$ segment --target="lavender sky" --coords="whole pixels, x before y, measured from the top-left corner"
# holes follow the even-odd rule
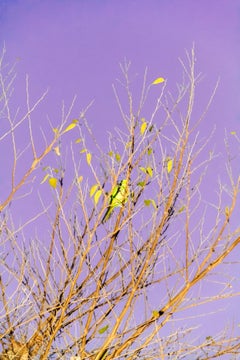
[[[240,117],[240,101],[239,91],[240,73],[239,69],[240,51],[239,41],[240,13],[239,1],[231,0],[194,1],[190,0],[103,1],[53,1],[11,1],[0,1],[0,44],[6,43],[9,61],[19,60],[16,90],[20,104],[25,102],[23,87],[25,73],[29,73],[31,97],[34,101],[46,88],[50,89],[46,105],[46,112],[53,122],[59,116],[61,103],[64,98],[68,105],[76,93],[79,107],[84,107],[94,98],[94,106],[87,116],[92,127],[98,131],[100,143],[106,144],[106,131],[118,124],[120,118],[114,97],[111,85],[120,75],[119,63],[126,59],[132,61],[132,75],[142,76],[147,65],[149,70],[148,75],[150,80],[160,75],[167,78],[169,87],[173,92],[176,82],[180,82],[182,72],[178,59],[185,57],[185,49],[190,50],[194,41],[196,50],[197,68],[205,77],[199,88],[197,107],[205,105],[219,76],[220,84],[214,103],[209,112],[207,121],[203,126],[204,131],[209,132],[216,123],[217,127],[215,140],[217,149],[221,147],[225,128],[229,132],[238,129]],[[44,120],[42,116],[38,123],[43,125]]]
[[[45,88],[50,87],[51,107],[55,111],[61,100],[70,101],[75,93],[79,102],[84,107],[90,100],[95,99],[94,112],[91,117],[92,123],[103,133],[115,119],[110,119],[112,110],[115,106],[111,85],[119,75],[119,63],[126,58],[132,62],[132,70],[141,76],[148,65],[150,79],[162,74],[167,78],[170,88],[181,78],[181,70],[177,59],[184,56],[185,49],[189,50],[194,41],[197,55],[197,67],[205,76],[203,95],[206,91],[211,91],[220,75],[221,81],[209,122],[217,123],[218,127],[236,129],[239,123],[239,90],[240,72],[239,68],[240,52],[239,40],[240,26],[240,8],[239,1],[231,0],[194,1],[190,0],[165,0],[81,1],[53,1],[0,1],[0,44],[5,42],[10,60],[19,59],[19,82],[27,72],[30,77],[32,94],[38,96]]]
[[[207,135],[216,124],[217,128],[213,142],[217,152],[221,151],[225,128],[228,132],[237,130],[240,119],[240,97],[239,92],[240,72],[239,68],[240,58],[240,6],[238,0],[204,0],[200,1],[184,0],[161,0],[85,1],[81,0],[57,1],[16,1],[0,1],[0,45],[6,45],[9,62],[19,59],[17,81],[15,87],[19,105],[26,102],[24,88],[25,74],[29,73],[32,102],[48,87],[50,91],[43,112],[38,120],[39,126],[45,127],[46,113],[53,123],[59,118],[62,99],[68,105],[76,93],[79,108],[83,108],[94,98],[94,105],[88,114],[88,122],[98,133],[101,145],[106,145],[106,132],[121,122],[111,86],[120,75],[119,62],[123,62],[125,58],[132,62],[132,77],[141,77],[147,65],[149,82],[158,76],[167,77],[169,89],[173,91],[176,83],[181,81],[182,70],[177,57],[185,58],[185,49],[190,50],[194,41],[197,60],[197,70],[205,76],[204,81],[200,84],[195,107],[203,108],[220,76],[220,84],[214,102],[208,114],[207,121],[203,123],[203,131]],[[215,164],[221,173],[221,163]]]
[[[94,98],[94,104],[89,112],[88,119],[91,126],[98,135],[100,143],[105,144],[107,137],[107,131],[120,124],[120,120],[111,85],[120,75],[119,64],[125,58],[132,61],[132,73],[142,76],[146,66],[149,70],[148,74],[150,81],[159,76],[167,77],[169,88],[174,88],[176,82],[181,80],[181,69],[177,57],[184,57],[185,49],[190,50],[194,41],[196,50],[197,68],[205,76],[197,96],[197,103],[205,104],[220,76],[220,84],[214,102],[202,127],[203,135],[210,132],[216,123],[217,127],[213,141],[217,151],[222,150],[224,131],[238,131],[240,122],[240,2],[236,0],[203,0],[199,1],[189,0],[111,0],[85,0],[17,1],[0,1],[0,45],[6,44],[7,58],[11,62],[18,58],[18,77],[16,83],[19,105],[24,104],[25,98],[23,93],[25,74],[29,74],[31,95],[33,99],[40,95],[46,88],[50,89],[44,110],[54,122],[60,114],[61,101],[64,99],[68,104],[76,93],[79,108],[86,106]],[[231,304],[231,315],[236,316],[239,304]],[[45,116],[38,116],[39,127],[44,125]],[[218,162],[215,169],[221,173],[224,163]],[[4,176],[1,170],[2,188],[4,184]]]

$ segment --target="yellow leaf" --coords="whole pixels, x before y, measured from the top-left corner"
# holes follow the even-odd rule
[[[113,156],[113,151],[109,151],[108,155],[111,157]]]
[[[81,142],[83,140],[79,138],[75,140],[75,142],[76,144]]]
[[[65,133],[71,130],[76,127],[77,123],[76,120],[73,120],[67,127],[63,132],[64,133]]]
[[[89,166],[90,165],[92,156],[91,153],[87,153],[86,155],[86,159]]]
[[[151,198],[151,202],[154,208],[157,209],[157,207],[155,201],[152,199]]]
[[[98,187],[98,184],[95,184],[91,187],[90,192],[90,197],[92,197],[96,191]]]
[[[53,131],[56,135],[59,131],[59,129],[57,128],[53,128]]]
[[[96,206],[98,202],[102,193],[102,190],[99,189],[95,194],[94,197],[94,202]]]
[[[225,209],[225,214],[228,219],[230,214],[229,208],[227,205]]]
[[[153,169],[151,167],[147,167],[146,169],[146,173],[150,175],[151,178],[153,175]]]
[[[167,164],[167,172],[170,173],[172,169],[173,165],[173,160],[172,159],[168,159]]]
[[[49,185],[55,189],[57,186],[57,178],[51,177],[50,177],[48,181],[49,181]]]
[[[140,167],[140,170],[149,175],[150,175],[151,178],[153,175],[153,169],[151,167],[143,168],[145,167]]]
[[[162,83],[166,80],[162,77],[159,77],[155,79],[152,83],[154,85],[161,83]]]
[[[59,146],[55,146],[57,147],[53,147],[55,148],[53,149],[57,156],[60,156],[61,155],[60,151],[60,147]]]
[[[78,183],[82,182],[83,178],[83,176],[79,176],[77,180]]]
[[[85,148],[81,150],[80,153],[84,153],[87,152],[87,149]]]
[[[159,311],[155,310],[152,311],[152,315],[154,318],[158,318],[159,316]]]
[[[145,173],[147,173],[147,171],[144,167],[140,167],[140,170],[144,172]]]
[[[48,179],[50,175],[48,174],[46,174],[44,178],[40,184],[42,184]]]
[[[140,131],[141,135],[143,135],[147,127],[147,123],[145,120],[141,125]]]
[[[231,131],[230,134],[232,135],[236,135],[236,131]]]

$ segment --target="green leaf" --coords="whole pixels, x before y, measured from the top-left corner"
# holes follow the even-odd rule
[[[100,189],[95,193],[94,198],[94,202],[96,206],[98,202],[102,193],[102,190]]]
[[[149,199],[148,199],[144,200],[145,207],[146,206],[150,206],[151,204],[151,200]]]
[[[157,208],[155,201],[152,199],[148,199],[144,200],[145,207],[146,206],[148,206],[153,205],[153,206],[156,210]]]
[[[185,209],[186,207],[183,205],[178,211],[178,213],[182,213]]]
[[[173,164],[173,160],[172,159],[168,159],[167,164],[167,171],[169,174],[172,170]]]
[[[98,333],[99,331],[99,334],[102,334],[107,331],[107,330],[109,326],[110,325],[107,325],[105,326],[100,329],[99,329]]]
[[[91,153],[88,152],[86,155],[86,159],[89,166],[90,165],[92,156]]]
[[[113,151],[109,151],[108,155],[111,157],[113,156]]]
[[[149,157],[151,155],[153,151],[152,148],[148,148],[147,153]]]
[[[137,183],[138,186],[143,187],[145,186],[145,182],[143,181]]]
[[[141,125],[140,132],[142,136],[146,130],[147,126],[147,122],[145,120]]]
[[[162,77],[159,77],[155,79],[152,83],[154,85],[156,85],[164,82],[166,80]]]
[[[118,153],[116,153],[115,156],[116,161],[119,162],[120,162],[121,158],[121,155]]]
[[[50,186],[54,188],[54,190],[57,186],[57,178],[53,177],[50,177],[48,181]]]
[[[98,184],[94,184],[90,189],[90,197],[92,197],[96,191],[98,187]]]

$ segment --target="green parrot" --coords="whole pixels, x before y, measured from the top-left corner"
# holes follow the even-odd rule
[[[126,202],[127,198],[127,180],[123,179],[125,180],[121,180],[114,188],[112,194],[111,194],[108,208],[103,217],[102,222],[103,223],[104,223],[109,219],[113,212],[113,211],[116,207],[120,207]]]

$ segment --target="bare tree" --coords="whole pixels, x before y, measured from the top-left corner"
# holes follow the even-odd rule
[[[9,151],[10,169],[3,172],[9,184],[9,191],[1,200],[1,262],[0,295],[1,302],[0,323],[1,359],[129,359],[210,359],[227,354],[237,358],[240,346],[235,330],[224,326],[221,332],[213,334],[200,326],[213,318],[207,307],[213,303],[215,314],[220,308],[219,301],[240,295],[232,290],[234,276],[229,267],[231,256],[240,241],[239,228],[232,228],[231,221],[238,200],[239,180],[231,169],[230,141],[226,140],[228,155],[226,162],[227,183],[219,182],[215,194],[216,203],[205,198],[203,182],[208,178],[208,170],[215,160],[210,141],[214,135],[202,137],[199,130],[216,91],[217,85],[201,115],[194,112],[195,88],[201,76],[195,74],[195,56],[193,48],[186,56],[186,61],[180,60],[183,71],[183,83],[177,86],[176,96],[169,93],[166,79],[159,77],[148,85],[147,70],[144,75],[139,102],[135,105],[137,94],[133,94],[129,62],[120,65],[123,77],[113,89],[124,126],[109,135],[108,150],[102,149],[88,123],[86,116],[89,105],[77,115],[73,117],[75,98],[67,111],[63,105],[61,123],[56,127],[49,125],[50,135],[42,131],[43,148],[38,151],[36,126],[33,121],[35,112],[45,97],[45,92],[32,106],[29,94],[29,81],[26,77],[26,113],[22,116],[11,110],[15,67],[5,67],[3,51],[0,66],[1,98],[1,120],[4,125],[0,135],[1,153]],[[18,148],[21,127],[26,129],[29,142],[22,150]],[[16,221],[20,207],[29,216],[20,226]],[[40,211],[32,214],[32,201]],[[239,144],[238,134],[232,133],[233,139]],[[127,102],[120,95],[122,89],[127,96]],[[205,289],[210,283],[211,293]],[[23,157],[24,163],[23,170],[20,163]]]

